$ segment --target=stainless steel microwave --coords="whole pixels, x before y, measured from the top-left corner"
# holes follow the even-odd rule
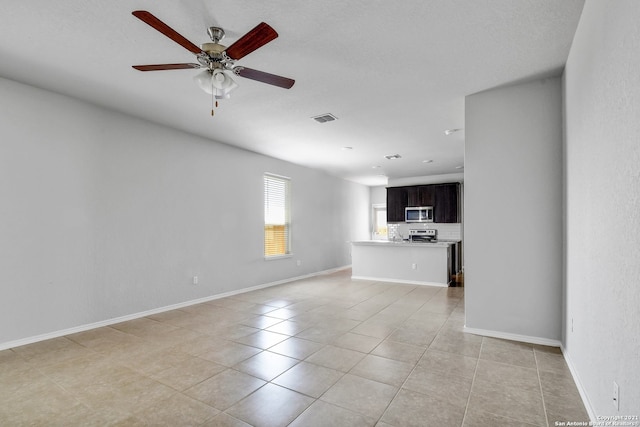
[[[416,222],[433,222],[433,206],[424,206],[422,207],[405,207],[405,222],[415,223]]]

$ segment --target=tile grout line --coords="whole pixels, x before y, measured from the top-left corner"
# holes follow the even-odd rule
[[[543,410],[545,414],[545,418],[547,427],[549,427],[549,419],[546,406],[544,393],[542,387],[542,383],[540,375],[540,371],[538,362],[537,353],[534,347],[532,350],[534,354],[534,358],[536,365],[536,371],[538,379],[538,384],[540,388],[541,400],[542,400]]]
[[[476,367],[475,365],[474,373],[469,391],[469,394],[466,405],[465,404],[465,409],[461,426],[464,426],[465,421],[467,417],[468,410],[471,399],[473,387],[476,379],[478,368],[479,363],[485,341],[485,337],[482,337],[480,348],[476,362]]]

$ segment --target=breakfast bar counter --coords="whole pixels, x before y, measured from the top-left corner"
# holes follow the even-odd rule
[[[368,241],[352,241],[352,278],[381,281],[446,287],[450,284],[451,262],[451,247],[456,242],[415,242],[401,241],[372,240]]]

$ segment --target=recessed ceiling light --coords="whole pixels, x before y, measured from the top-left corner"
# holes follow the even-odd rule
[[[421,161],[424,163],[431,163],[434,161],[430,159],[426,160]]]
[[[456,169],[464,169],[464,166],[456,166]]]
[[[341,148],[343,149],[341,150],[346,151],[353,150],[353,147],[347,146]]]
[[[374,169],[377,169],[382,167],[379,165],[375,165],[371,167]]]
[[[448,136],[452,134],[462,130],[461,128],[458,128],[454,129],[448,129],[444,131],[444,134]]]
[[[402,157],[398,154],[394,154],[392,155],[385,155],[384,157],[389,160],[398,159]]]

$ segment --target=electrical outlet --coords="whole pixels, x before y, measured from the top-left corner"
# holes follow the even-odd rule
[[[412,264],[412,269],[415,270],[417,269],[417,264],[415,263]]]
[[[198,276],[193,276],[192,281],[193,285],[197,285],[199,281]]]
[[[297,260],[296,262],[297,266],[301,266],[302,262],[301,260]]]
[[[614,381],[613,386],[613,403],[615,408],[619,411],[619,388],[618,384]]]

